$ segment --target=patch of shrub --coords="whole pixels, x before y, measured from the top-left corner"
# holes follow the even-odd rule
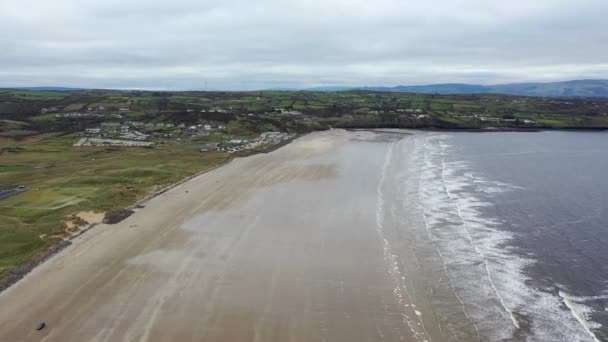
[[[121,209],[119,210],[111,211],[106,213],[103,220],[103,223],[110,224],[114,224],[118,223],[132,215],[134,212],[133,210],[125,209]]]

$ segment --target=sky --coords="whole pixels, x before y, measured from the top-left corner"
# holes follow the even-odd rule
[[[99,88],[190,90],[222,89],[241,90],[327,86],[384,86],[445,83],[496,84],[529,81],[545,82],[578,79],[608,79],[608,1],[600,0],[314,0],[0,0],[0,87],[33,86],[59,86]]]

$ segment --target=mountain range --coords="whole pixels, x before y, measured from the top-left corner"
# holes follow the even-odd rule
[[[389,92],[401,92],[435,94],[485,94],[489,93],[524,96],[549,97],[599,97],[608,98],[608,80],[590,79],[585,80],[575,80],[559,82],[541,83],[517,83],[493,85],[483,85],[452,83],[421,85],[400,85],[392,87],[380,86],[365,87],[347,86],[325,86],[309,88],[274,88],[268,90],[295,91],[334,91],[363,90]],[[68,91],[87,90],[83,88],[52,87],[19,87],[14,89],[25,90]]]
[[[389,92],[399,92],[441,94],[475,94],[490,93],[525,96],[554,97],[608,97],[608,80],[573,80],[571,81],[544,83],[518,83],[494,85],[483,85],[452,83],[423,85],[402,85],[391,87],[338,87],[334,86],[328,87],[319,87],[304,89],[310,91],[367,90]]]

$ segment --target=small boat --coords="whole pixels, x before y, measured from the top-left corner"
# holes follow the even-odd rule
[[[40,322],[42,323],[39,323],[36,329],[39,331],[45,328],[46,324],[45,322]]]

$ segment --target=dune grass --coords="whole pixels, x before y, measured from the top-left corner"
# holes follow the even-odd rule
[[[129,206],[159,189],[214,166],[228,159],[229,155],[221,153],[205,154],[198,152],[197,146],[185,144],[172,144],[149,148],[71,147],[77,137],[73,135],[48,134],[32,139],[32,143],[14,142],[18,148],[0,153],[0,185],[7,186],[25,185],[29,191],[0,201],[0,277],[8,271],[56,242],[63,231],[65,217],[78,211],[92,211],[105,212]]]

